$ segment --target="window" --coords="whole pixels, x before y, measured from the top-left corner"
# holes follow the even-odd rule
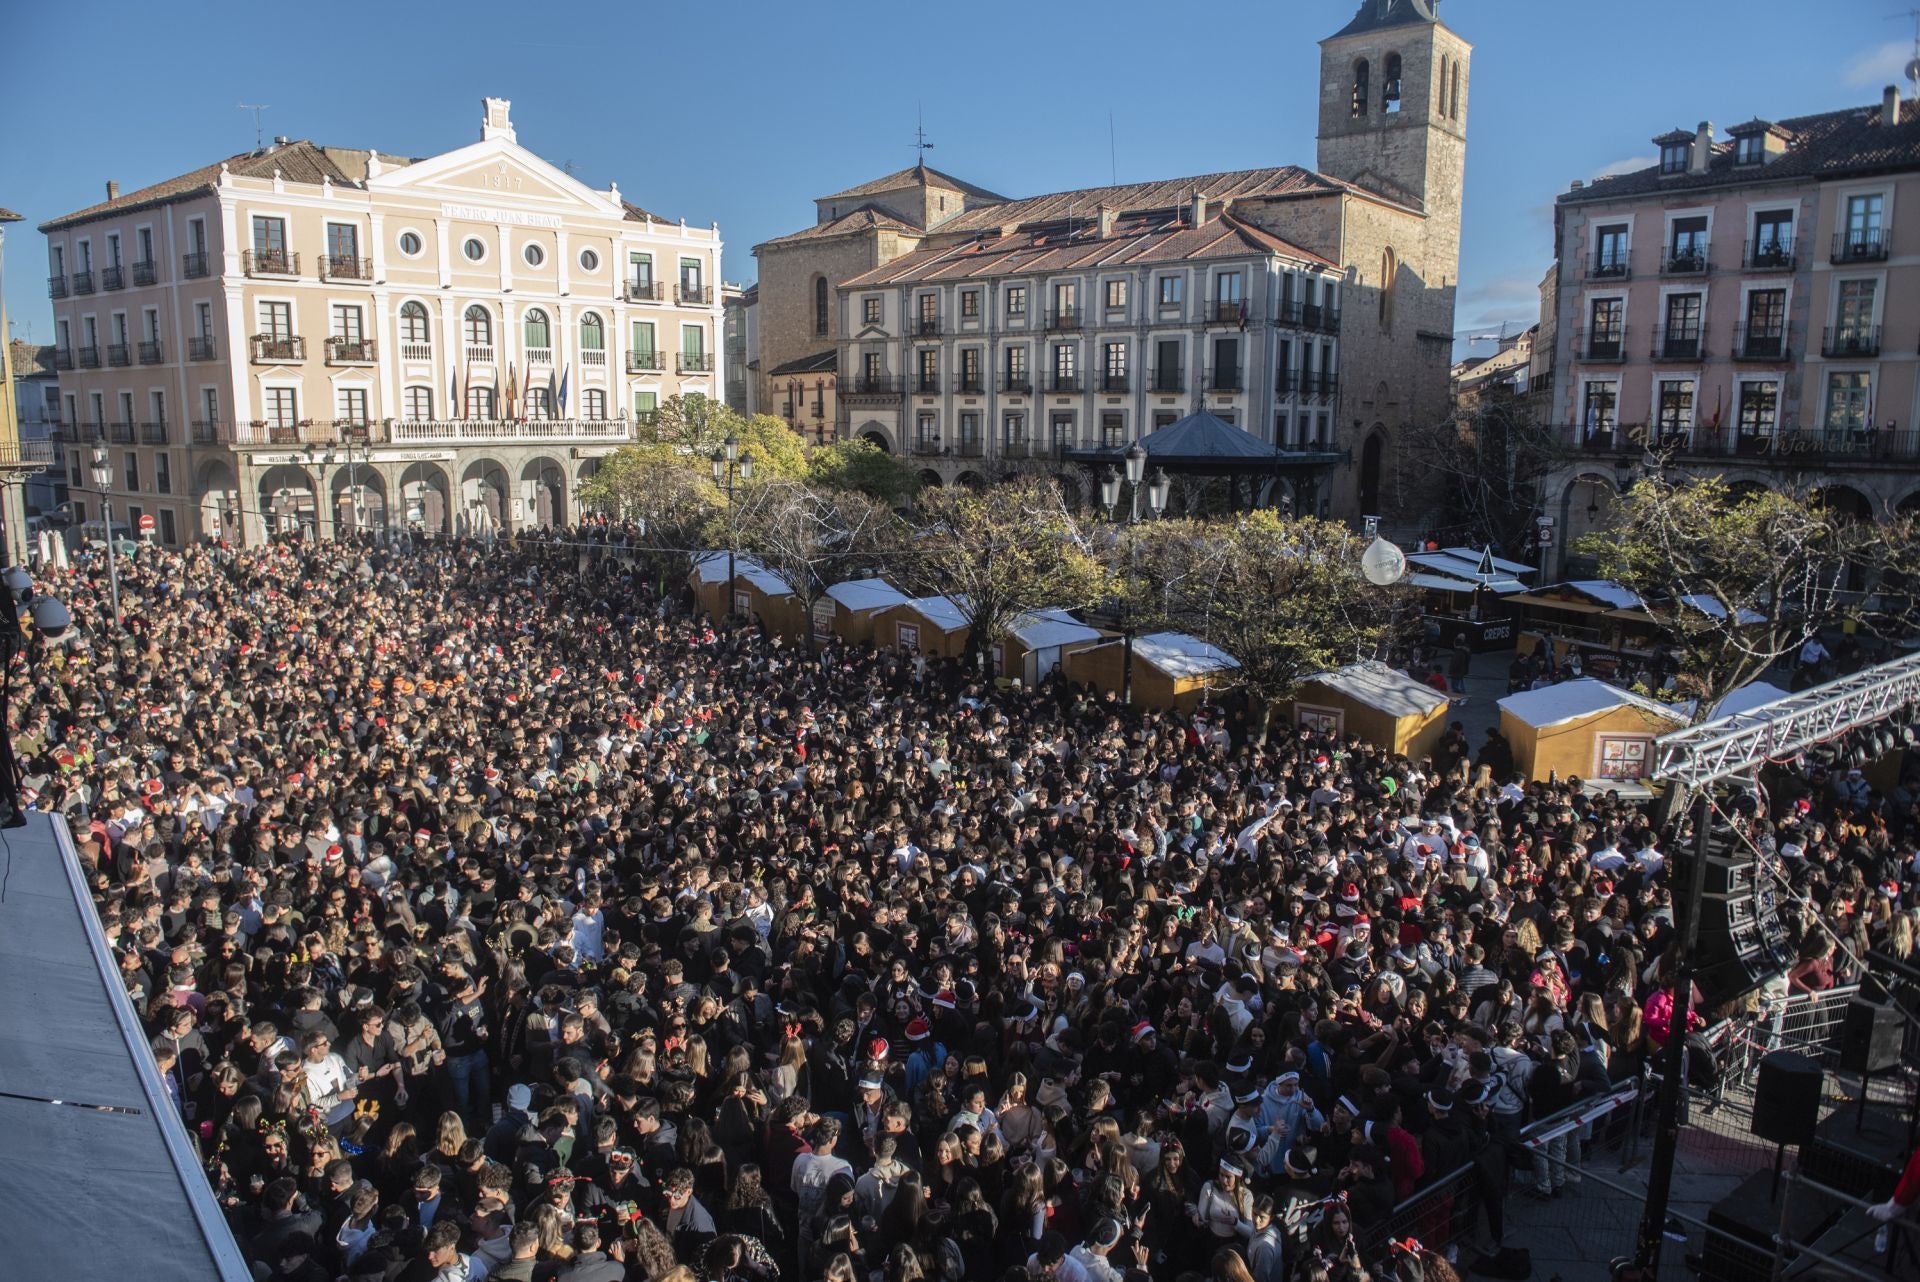
[[[267,388],[263,397],[266,418],[271,426],[284,429],[295,428],[298,422],[297,391],[291,388]]]
[[[1674,219],[1671,225],[1668,269],[1675,271],[1696,271],[1704,269],[1708,252],[1708,219],[1702,215]]]
[[[636,417],[640,423],[652,423],[657,415],[658,403],[658,392],[651,390],[637,390],[634,395],[634,406]]]
[[[1291,443],[1288,438],[1289,424],[1289,416],[1285,411],[1276,412],[1273,437],[1271,443],[1283,447]]]
[[[403,402],[405,414],[408,421],[417,422],[433,422],[433,392],[430,387],[414,386],[405,389],[403,395]]]
[[[650,321],[633,321],[631,325],[631,348],[637,364],[642,368],[654,368],[658,350],[655,335],[655,324]]]
[[[476,304],[468,308],[464,315],[464,337],[467,344],[477,346],[492,346],[492,331],[490,314],[485,307]]]
[[[1240,387],[1240,375],[1238,358],[1239,344],[1236,338],[1221,338],[1214,341],[1214,362],[1211,385],[1214,390],[1238,391]]]
[[[534,385],[527,388],[525,394],[525,418],[534,421],[548,421],[554,418],[552,395],[551,389],[544,385]]]
[[[487,249],[483,240],[478,237],[468,237],[463,241],[462,252],[469,261],[476,263],[484,262],[487,254]]]
[[[1754,266],[1790,266],[1793,240],[1793,210],[1768,210],[1757,212],[1754,216],[1752,262]]]
[[[331,336],[348,344],[357,344],[361,342],[364,334],[362,309],[356,305],[335,304],[331,309]]]
[[[330,223],[325,226],[329,273],[355,277],[359,275],[357,226],[351,224]]]
[[[1401,110],[1402,84],[1402,58],[1396,53],[1389,53],[1385,60],[1381,91],[1382,111],[1389,114],[1397,113]]]
[[[152,233],[151,229],[142,227],[136,231],[139,255],[138,262],[149,265],[153,263],[153,252]]]
[[[1007,313],[1009,317],[1024,317],[1027,312],[1027,304],[1028,292],[1026,286],[1015,285],[1007,287],[1006,294]]]
[[[1702,295],[1695,293],[1669,295],[1666,299],[1665,331],[1660,344],[1660,355],[1670,358],[1692,358],[1701,355],[1701,336]]]
[[[257,266],[267,270],[286,271],[289,267],[286,245],[286,228],[284,219],[274,217],[254,216],[252,220],[253,251]]]
[[[1176,275],[1166,275],[1158,278],[1158,302],[1161,307],[1177,307],[1182,303],[1183,277]]]
[[[466,418],[471,421],[489,421],[495,419],[496,398],[494,389],[490,386],[469,386],[466,391]]]
[[[1693,379],[1660,380],[1657,393],[1656,420],[1659,441],[1665,442],[1684,437],[1692,427],[1695,384]]]
[[[938,299],[936,294],[920,294],[917,299],[918,315],[921,332],[926,333],[937,332],[938,314]]]
[[[1156,344],[1155,368],[1153,372],[1154,391],[1177,392],[1183,390],[1181,361],[1182,343],[1176,339],[1161,339]]]
[[[398,247],[403,256],[410,258],[416,258],[422,253],[423,247],[422,239],[418,233],[413,231],[403,231],[398,238]]]
[[[162,543],[170,546],[177,543],[177,532],[174,512],[170,509],[163,509],[158,512],[159,532],[159,537]],[[163,489],[162,493],[171,493],[170,489]],[[161,460],[164,465],[164,455]]]
[[[703,326],[683,324],[681,328],[682,339],[681,350],[683,356],[692,359],[703,359],[705,352],[705,330]]]
[[[651,254],[641,253],[630,253],[628,279],[634,293],[651,289],[653,282],[653,263]]]
[[[539,268],[544,264],[545,256],[545,249],[539,243],[528,243],[523,248],[523,259],[529,268]]]
[[[106,237],[107,253],[107,268],[117,268],[122,265],[121,252],[121,240],[118,233],[108,233]]]
[[[1884,196],[1878,192],[1848,197],[1846,201],[1844,234],[1847,258],[1878,256],[1882,250]]]
[[[1626,275],[1628,263],[1628,224],[1613,224],[1596,227],[1594,231],[1594,260],[1591,275],[1597,277],[1617,277]]]
[[[881,322],[882,314],[882,299],[878,297],[867,297],[862,300],[863,318],[863,324],[877,324]]]
[[[916,443],[924,448],[938,445],[937,418],[932,412],[923,412],[916,417]]]
[[[1461,69],[1457,61],[1452,64],[1450,71],[1449,107],[1448,114],[1449,118],[1458,120],[1460,111],[1460,89]]]
[[[369,419],[369,400],[367,388],[341,387],[336,389],[336,419],[346,424],[364,427]]]
[[[277,342],[284,342],[292,337],[292,308],[290,303],[263,301],[258,304],[259,332],[261,336]]]
[[[1013,446],[1024,444],[1026,437],[1026,414],[1019,412],[1008,412],[1003,417],[1003,441],[1006,445]]]
[[[1583,401],[1583,424],[1590,440],[1596,433],[1610,433],[1617,422],[1618,383],[1613,380],[1592,380],[1585,385]]]
[[[65,261],[64,246],[55,244],[50,246],[50,275],[59,276],[65,275]]]
[[[1591,301],[1587,356],[1594,358],[1603,359],[1619,356],[1624,337],[1624,300],[1619,298],[1598,298]]]
[[[544,310],[536,308],[528,311],[524,319],[524,345],[530,349],[546,349],[551,347],[551,337],[548,317]]]
[[[814,281],[814,328],[816,336],[827,336],[830,330],[830,305],[829,286],[825,276],[815,276]]]
[[[1735,163],[1742,166],[1762,163],[1765,158],[1765,135],[1758,133],[1748,133],[1737,137],[1735,147]]]
[[[684,257],[679,260],[679,279],[683,295],[698,295],[702,289],[703,265],[699,258]]]
[[[867,351],[862,354],[862,381],[868,389],[877,389],[885,375],[885,353],[880,351]]]
[[[1070,446],[1076,439],[1075,417],[1071,411],[1058,411],[1051,416],[1050,427],[1050,441],[1054,447]]]
[[[1028,349],[1024,346],[1010,346],[1005,351],[1005,370],[1009,390],[1026,386],[1028,382]]]
[[[220,416],[220,408],[219,393],[217,388],[208,387],[202,389],[204,423],[210,428],[218,423]]]
[[[207,250],[206,226],[204,218],[195,218],[190,220],[188,224],[189,240],[192,254],[203,255]]]
[[[1743,382],[1740,386],[1738,402],[1738,430],[1741,437],[1748,441],[1769,439],[1773,436],[1777,420],[1778,385],[1771,381],[1761,382]]]
[[[1053,370],[1056,381],[1071,381],[1076,371],[1076,361],[1077,347],[1072,344],[1056,344],[1053,350]]]
[[[1779,358],[1785,355],[1786,291],[1782,289],[1754,290],[1748,295],[1744,332],[1742,336],[1740,355],[1746,358]]]
[[[154,308],[146,308],[143,312],[143,323],[142,327],[143,339],[149,343],[156,343],[159,338],[158,310]]]
[[[426,309],[420,302],[408,302],[402,306],[400,313],[401,340],[406,343],[423,344],[430,341],[430,320]]]
[[[960,297],[960,312],[962,317],[966,319],[978,319],[980,315],[980,290],[961,290]]]
[[[1113,279],[1105,282],[1104,289],[1105,295],[1104,304],[1107,311],[1123,311],[1127,305],[1127,279]]]
[[[1101,443],[1103,447],[1113,447],[1124,443],[1126,438],[1124,413],[1119,411],[1106,411],[1101,414]]]
[[[584,273],[596,273],[600,265],[600,258],[598,252],[590,248],[583,248],[578,255],[578,263]]]
[[[1659,167],[1661,174],[1668,175],[1684,173],[1688,167],[1690,140],[1666,142],[1661,144]]]
[[[1350,114],[1355,118],[1364,118],[1368,114],[1370,82],[1370,65],[1366,59],[1360,59],[1354,64]]]
[[[960,351],[960,370],[961,390],[980,390],[982,386],[982,351],[978,348],[967,348]]]
[[[918,390],[925,392],[937,391],[938,373],[938,350],[934,348],[925,348],[916,352],[918,376]]]
[[[1124,387],[1127,373],[1128,357],[1128,345],[1123,342],[1109,342],[1104,345],[1103,370],[1109,387]]]
[[[588,388],[582,394],[582,414],[587,420],[600,421],[607,419],[607,396],[604,389]]]
[[[1870,375],[1864,372],[1829,373],[1825,413],[1825,426],[1830,431],[1864,431],[1869,425],[1868,421],[1870,390]]]
[[[963,449],[976,448],[980,442],[980,414],[976,412],[964,412],[959,415],[959,441]]]
[[[129,392],[119,392],[118,397],[119,413],[117,422],[130,425],[134,421],[133,394]]]
[[[1873,320],[1877,281],[1870,279],[1840,281],[1838,288],[1836,338],[1843,344],[1858,344],[1869,335]]]
[[[1238,271],[1219,272],[1215,278],[1215,296],[1218,302],[1228,304],[1238,304],[1243,299],[1243,274]]]
[[[605,348],[605,330],[603,321],[595,312],[584,313],[580,322],[580,346],[583,351],[603,352]]]
[[[1063,283],[1054,285],[1053,294],[1054,307],[1058,316],[1063,319],[1073,318],[1077,304],[1077,283]]]

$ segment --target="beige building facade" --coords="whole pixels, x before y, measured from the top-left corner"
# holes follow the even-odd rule
[[[724,384],[718,229],[659,219],[608,189],[590,188],[517,144],[506,100],[484,99],[480,141],[424,160],[287,140],[124,195],[110,185],[106,202],[45,223],[66,441],[109,450],[115,522],[136,530],[149,514],[163,544],[216,536],[256,542],[275,532],[403,525],[432,535],[517,529],[578,519],[577,485],[674,394],[720,395]],[[68,449],[76,515],[84,522],[99,509],[82,450]]]

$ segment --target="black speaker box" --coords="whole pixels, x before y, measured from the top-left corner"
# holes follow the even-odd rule
[[[1771,1276],[1774,1252],[1774,1234],[1780,1226],[1781,1206],[1771,1198],[1773,1178],[1770,1168],[1750,1177],[1708,1211],[1708,1228],[1698,1277],[1704,1282],[1747,1282]],[[1827,1209],[1815,1204],[1819,1199],[1803,1197],[1789,1200],[1787,1230],[1789,1241],[1809,1241],[1824,1228],[1831,1215]]]
[[[1856,999],[1849,1003],[1841,1032],[1841,1069],[1857,1073],[1880,1073],[1896,1067],[1901,1061],[1903,1031],[1900,1014],[1892,1007]]]
[[[1813,1142],[1818,1121],[1823,1084],[1823,1071],[1818,1061],[1797,1052],[1776,1049],[1762,1058],[1756,1082],[1751,1123],[1752,1134],[1774,1143],[1799,1146]]]

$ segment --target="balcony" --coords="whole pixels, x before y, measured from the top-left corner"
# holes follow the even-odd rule
[[[1772,238],[1757,241],[1747,241],[1743,248],[1742,267],[1748,271],[1792,271],[1795,265],[1795,255],[1792,241]]]
[[[336,336],[327,338],[325,360],[328,365],[366,365],[376,363],[376,341],[371,339],[359,339]]]
[[[122,266],[116,265],[102,268],[101,283],[103,291],[118,291],[124,289],[126,281],[125,272]]]
[[[985,384],[981,374],[963,374],[955,376],[954,385],[954,390],[956,394],[975,395],[982,394],[985,389]]]
[[[1606,282],[1625,281],[1631,277],[1629,252],[1623,250],[1611,252],[1599,252],[1584,261],[1584,275],[1586,280]]]
[[[1001,440],[998,449],[1000,457],[1010,460],[1022,460],[1032,457],[1044,457],[1044,451],[1037,449],[1033,443],[1023,438],[1011,438]]]
[[[413,342],[403,341],[400,346],[402,360],[411,363],[430,363],[433,359],[433,347],[431,342],[417,341]]]
[[[1301,375],[1300,384],[1301,397],[1331,400],[1337,395],[1338,385],[1338,375],[1326,373],[1310,373]]]
[[[1888,244],[1884,233],[1878,230],[1854,232],[1839,232],[1833,236],[1830,259],[1833,264],[1841,264],[1885,261],[1888,256]]]
[[[210,336],[197,336],[189,338],[188,349],[188,357],[190,361],[209,361],[215,359],[216,355],[215,340]]]
[[[1622,326],[1595,332],[1576,329],[1573,336],[1573,349],[1576,360],[1599,363],[1617,363],[1626,360],[1626,343],[1627,327]]]
[[[1250,317],[1250,309],[1243,299],[1216,299],[1207,303],[1205,314],[1205,319],[1207,324],[1239,324]]]
[[[1287,328],[1298,328],[1302,325],[1303,311],[1303,304],[1290,298],[1281,300],[1276,316],[1276,325]]]
[[[101,367],[101,358],[100,349],[96,346],[81,346],[77,351],[79,367],[83,369],[97,369]]]
[[[880,374],[867,375],[863,374],[838,385],[837,392],[840,399],[898,399],[904,392],[904,379],[899,376]]]
[[[126,343],[114,343],[107,346],[107,364],[111,367],[128,367],[131,363],[131,346]]]
[[[659,302],[665,300],[665,288],[662,283],[652,280],[630,280],[625,283],[625,297],[627,301],[638,301]]]
[[[1050,332],[1074,331],[1083,327],[1084,317],[1080,309],[1072,307],[1047,310],[1045,315],[1044,328]]]
[[[677,369],[679,374],[711,374],[714,368],[714,358],[708,353],[681,353],[677,361]]]
[[[293,362],[305,360],[304,339],[296,336],[256,335],[250,341],[250,356],[253,363]]]
[[[56,274],[48,277],[48,294],[51,299],[60,299],[65,298],[69,295],[68,278],[63,274]]]
[[[1720,433],[1704,426],[1665,432],[1655,425],[1614,425],[1591,432],[1575,424],[1562,428],[1563,438],[1568,447],[1588,453],[1637,454],[1654,447],[1680,460],[1744,459],[1762,465],[1801,468],[1811,465],[1911,467],[1920,460],[1920,430],[1889,431],[1861,427],[1805,428],[1774,423],[1746,429],[1732,422]]]
[[[1083,390],[1082,382],[1077,374],[1066,372],[1055,372],[1048,379],[1047,390],[1054,393],[1077,394]]]
[[[131,266],[133,284],[137,287],[151,286],[157,283],[157,264],[153,261],[136,262]]]
[[[665,370],[664,354],[654,349],[653,351],[628,351],[627,356],[627,372],[659,372]]]
[[[270,276],[293,276],[299,274],[299,253],[281,249],[243,250],[242,259],[243,272],[249,277]]]
[[[1709,245],[1703,243],[1689,246],[1670,246],[1663,253],[1660,266],[1660,274],[1667,277],[1684,276],[1703,276],[1709,272]]]
[[[915,379],[914,392],[919,395],[937,395],[941,390],[940,381],[937,375],[922,373]]]
[[[545,345],[525,347],[524,354],[528,366],[539,365],[551,366],[554,362],[552,347]]]
[[[371,282],[373,275],[371,259],[347,255],[326,254],[321,258],[320,279],[328,281],[356,281]]]
[[[1156,369],[1151,372],[1149,378],[1149,390],[1156,393],[1180,393],[1185,391],[1184,370],[1177,368],[1172,369]]]
[[[92,295],[95,291],[94,275],[91,269],[85,269],[71,274],[69,278],[70,292],[75,295]]]
[[[182,254],[182,272],[184,277],[190,279],[204,278],[209,275],[209,257],[205,250]]]
[[[55,348],[53,355],[53,367],[57,370],[72,370],[74,366],[74,354],[71,348]]]
[[[1227,367],[1216,367],[1207,373],[1207,390],[1238,392],[1243,388],[1241,370],[1237,365]]]
[[[931,337],[941,335],[942,329],[940,317],[936,314],[923,314],[914,319],[912,332],[915,336],[924,337]]]
[[[676,298],[681,305],[699,306],[711,305],[713,301],[713,288],[682,281],[676,289]]]
[[[193,420],[190,424],[189,442],[195,445],[218,444],[223,438],[230,439],[232,435],[231,431],[220,422],[207,420]]]
[[[1874,358],[1880,353],[1880,327],[1855,324],[1829,327],[1823,330],[1822,352],[1824,356],[1843,358]]]
[[[495,363],[495,350],[490,343],[477,344],[468,342],[465,346],[465,359],[470,364],[478,364],[491,365]]]
[[[1783,361],[1788,359],[1789,351],[1786,328],[1782,323],[1759,325],[1738,325],[1735,329],[1733,357],[1736,361]]]
[[[169,426],[164,420],[155,422],[144,422],[139,425],[140,444],[151,446],[164,446],[168,444]]]
[[[163,363],[163,347],[161,341],[156,339],[143,341],[138,344],[137,354],[139,363],[143,365],[155,365]]]
[[[1340,311],[1336,308],[1315,304],[1304,304],[1301,310],[1301,327],[1331,334],[1338,332],[1340,327]]]
[[[1033,390],[1033,384],[1030,376],[1024,373],[1010,373],[1003,377],[1001,384],[1001,390],[1008,394],[1023,395],[1030,394]]]
[[[109,443],[120,445],[130,445],[134,443],[136,431],[135,423],[129,421],[110,423],[106,436]]]
[[[1125,372],[1107,372],[1100,376],[1099,391],[1113,393],[1123,393],[1128,391],[1130,387],[1130,376]]]
[[[583,367],[604,367],[608,361],[604,348],[583,348],[578,352]]]
[[[1280,369],[1275,375],[1275,391],[1277,395],[1284,397],[1299,389],[1300,383],[1299,377],[1291,369]]]
[[[1705,326],[1696,324],[1692,325],[1655,327],[1650,357],[1657,361],[1692,361],[1701,359],[1706,353]]]

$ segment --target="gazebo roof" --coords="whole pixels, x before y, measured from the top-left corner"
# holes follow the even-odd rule
[[[1287,450],[1269,444],[1207,410],[1201,410],[1154,431],[1138,440],[1148,457],[1148,464],[1172,471],[1208,471],[1222,473],[1278,469],[1293,466],[1319,467],[1342,461],[1345,453],[1329,450]],[[1090,465],[1122,465],[1128,446],[1109,446],[1070,451],[1069,460]]]

